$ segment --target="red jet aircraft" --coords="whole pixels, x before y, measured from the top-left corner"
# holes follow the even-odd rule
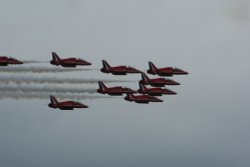
[[[17,64],[22,64],[24,63],[16,59],[10,57],[0,56],[0,66],[8,66],[10,64],[16,65]]]
[[[177,93],[173,91],[168,89],[156,88],[148,88],[142,84],[140,82],[139,86],[140,88],[138,90],[139,93],[146,94],[153,96],[162,96],[164,94],[173,95],[177,94]]]
[[[186,75],[189,73],[181,69],[170,67],[161,68],[157,68],[152,62],[148,62],[149,66],[149,70],[148,68],[147,73],[155,75],[156,74],[160,76],[166,76],[181,75]]]
[[[144,73],[142,73],[141,76],[142,79],[138,82],[141,83],[145,85],[150,85],[156,87],[164,87],[166,85],[179,85],[181,84],[173,80],[162,78],[157,78],[151,79]]]
[[[81,59],[72,58],[60,59],[60,57],[54,52],[52,52],[52,61],[51,59],[50,64],[58,66],[61,65],[63,67],[75,67],[81,65],[91,65],[91,63]]]
[[[47,105],[50,107],[55,109],[58,108],[62,110],[73,110],[75,108],[88,108],[88,106],[78,102],[72,101],[70,101],[58,102],[54,96],[50,96],[50,100],[51,102]]]
[[[114,75],[126,75],[128,73],[140,73],[142,72],[132,67],[128,66],[118,66],[112,67],[106,62],[108,61],[102,60],[103,68],[101,68],[101,72],[106,73],[112,73]]]
[[[98,81],[99,87],[99,89],[97,89],[97,92],[102,94],[115,95],[121,95],[125,93],[136,93],[138,92],[129,88],[119,86],[113,87],[108,87],[110,88],[106,87],[106,86],[102,81]]]
[[[128,92],[127,96],[124,97],[124,99],[131,102],[132,101],[136,102],[137,103],[146,103],[146,104],[150,102],[162,102],[164,101],[160,99],[152,96],[146,95],[136,95],[136,96],[132,94],[129,94]]]

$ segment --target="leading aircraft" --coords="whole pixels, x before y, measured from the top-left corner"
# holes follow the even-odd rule
[[[99,89],[97,89],[97,92],[102,94],[115,95],[123,95],[125,93],[137,93],[137,91],[130,89],[130,88],[118,86],[114,87],[107,87],[102,81],[98,81],[99,87]]]
[[[101,68],[101,72],[106,73],[110,73],[114,75],[127,75],[127,73],[140,73],[142,72],[132,67],[128,66],[119,66],[111,67],[108,63],[107,61],[103,60],[102,59],[103,68]]]
[[[136,103],[142,103],[146,104],[150,102],[162,102],[164,101],[160,99],[152,96],[146,95],[134,95],[130,93],[129,93],[123,98],[127,101],[131,101],[130,102],[134,101]]]
[[[170,95],[174,95],[177,94],[177,93],[171,90],[167,89],[159,88],[160,87],[156,88],[148,88],[142,84],[140,83],[139,84],[140,89],[139,87],[138,91],[139,93],[146,94],[153,96],[162,96],[164,94]]]
[[[141,73],[141,80],[138,82],[143,84],[146,85],[150,85],[156,87],[164,87],[166,85],[179,85],[181,84],[175,81],[170,79],[160,78],[156,78],[152,79],[148,77],[145,73]]]
[[[75,108],[88,108],[88,106],[83,104],[79,102],[73,101],[68,101],[58,102],[56,98],[54,96],[50,96],[50,104],[49,102],[48,106],[55,109],[58,108],[62,110],[73,110]]]
[[[181,69],[177,68],[170,67],[158,68],[151,62],[148,62],[149,66],[149,70],[148,68],[147,73],[155,75],[155,74],[161,76],[166,76],[181,75],[186,75],[189,73]]]
[[[10,57],[2,56],[0,56],[0,66],[8,66],[9,64],[14,65],[19,64],[23,64],[23,62],[14,58]]]
[[[58,66],[61,65],[63,67],[74,67],[82,65],[91,65],[91,63],[84,60],[77,58],[79,59],[75,58],[70,58],[62,59],[54,52],[52,52],[52,61],[51,59],[50,64]]]

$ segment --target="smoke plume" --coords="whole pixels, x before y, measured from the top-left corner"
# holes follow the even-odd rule
[[[0,100],[3,99],[14,99],[18,100],[25,99],[48,99],[49,101],[49,96],[52,95],[53,95],[57,98],[61,100],[75,100],[90,99],[107,98],[114,98],[110,96],[106,96],[90,95],[85,95],[73,94],[57,93],[53,93],[53,94],[46,92],[42,92],[36,93],[38,92],[32,93],[27,93],[9,92],[0,92]]]
[[[50,86],[46,85],[41,87],[42,86],[18,86],[4,85],[0,85],[0,93],[9,92],[32,93],[67,93],[87,93],[92,94],[96,93],[96,89],[94,88],[84,88],[66,87]]]
[[[44,67],[28,66],[30,67],[26,66],[12,67],[7,66],[9,67],[0,67],[0,72],[17,73],[29,73],[27,72],[36,73],[49,73],[64,72],[81,71],[85,71],[94,70],[96,69],[91,69],[75,68],[70,68],[54,67]]]
[[[21,61],[25,64],[39,63],[48,63],[50,61],[44,61],[30,60],[23,60]]]
[[[104,82],[110,83],[113,82],[133,82],[131,81],[121,80],[103,79],[90,79],[72,78],[62,78],[48,77],[44,77],[26,76],[0,76],[0,83],[9,84],[9,83],[22,84],[22,83],[29,84],[67,84],[97,84],[98,81],[101,80]]]

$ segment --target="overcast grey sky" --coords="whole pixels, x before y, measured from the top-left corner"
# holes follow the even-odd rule
[[[85,104],[90,105],[87,109],[68,112],[47,108],[48,100],[30,99],[15,100],[11,99],[0,99],[0,166],[9,167],[24,167],[87,166],[91,167],[102,166],[137,167],[141,166],[212,167],[233,166],[246,167],[250,165],[249,100],[250,88],[249,67],[250,57],[250,2],[246,0],[126,0],[45,0],[41,1],[23,0],[0,0],[0,54],[14,57],[24,60],[34,60],[49,61],[51,57],[50,52],[55,51],[63,57],[81,57],[93,63],[91,67],[95,69],[101,67],[101,60],[105,59],[113,65],[130,65],[146,71],[148,61],[153,61],[158,67],[173,66],[182,68],[191,74],[184,76],[179,76],[172,78],[182,85],[167,87],[179,93],[175,96],[163,96],[164,103],[141,105],[125,101],[121,98],[103,99],[92,99],[80,100]],[[0,76],[9,77],[65,77],[81,78],[139,80],[140,75],[116,76],[101,73],[95,70],[58,73],[32,74],[22,74],[1,73]],[[96,84],[62,84],[71,87],[96,88]],[[122,85],[137,89],[137,82],[129,83],[109,83],[109,85]],[[27,66],[50,66],[43,63],[24,65]]]

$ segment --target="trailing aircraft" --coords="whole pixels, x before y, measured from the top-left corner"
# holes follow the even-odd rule
[[[130,93],[129,93],[123,98],[127,101],[131,101],[130,102],[134,101],[136,103],[144,103],[146,104],[150,102],[162,102],[164,101],[160,99],[153,96],[145,95],[134,95]]]
[[[150,85],[156,87],[164,87],[166,85],[179,85],[181,84],[175,81],[170,79],[161,78],[157,78],[151,79],[144,73],[142,73],[141,76],[141,80],[138,82],[143,84],[146,85]]]
[[[12,65],[23,64],[23,62],[14,58],[10,57],[2,56],[0,56],[0,66],[8,66],[10,63]]]
[[[170,67],[158,68],[151,62],[148,62],[149,66],[149,69],[147,71],[148,74],[151,74],[156,75],[154,74],[161,76],[166,76],[181,75],[186,75],[189,73],[181,69],[177,68]]]
[[[137,93],[137,91],[130,89],[130,88],[118,86],[114,87],[107,87],[102,81],[98,81],[99,87],[99,89],[97,89],[97,92],[102,94],[115,95],[123,95],[125,93]]]
[[[148,88],[142,84],[140,83],[139,82],[139,86],[140,88],[138,90],[139,93],[143,94],[147,94],[153,96],[162,96],[164,94],[170,95],[174,95],[177,94],[177,93],[173,91],[168,89],[158,88]]]
[[[49,102],[48,106],[55,109],[58,108],[62,110],[73,110],[75,108],[88,108],[88,106],[83,104],[79,102],[73,101],[68,101],[58,102],[56,98],[54,96],[50,96],[50,104]]]
[[[106,62],[108,61],[102,60],[103,68],[101,68],[101,72],[106,73],[110,73],[114,75],[126,75],[128,73],[140,73],[142,72],[138,70],[133,67],[127,66],[118,66],[112,67]]]
[[[52,52],[52,61],[51,59],[50,64],[58,66],[61,65],[63,67],[74,67],[78,66],[91,65],[91,63],[86,61],[82,59],[72,58],[61,59],[55,52]]]

